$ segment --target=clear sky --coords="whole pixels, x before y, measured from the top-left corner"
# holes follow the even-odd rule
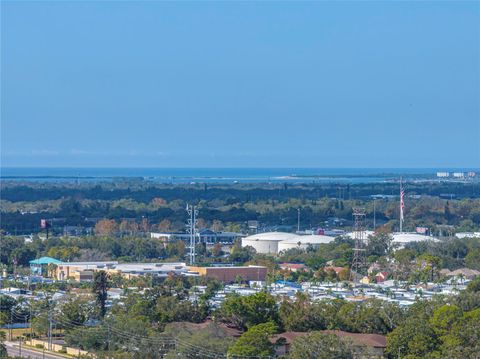
[[[480,1],[262,2],[52,1],[1,1],[1,138],[2,166],[64,166],[247,167],[480,167]]]

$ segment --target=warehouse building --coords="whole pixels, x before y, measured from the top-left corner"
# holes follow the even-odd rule
[[[267,273],[267,267],[261,266],[254,266],[243,266],[203,267],[197,267],[193,266],[189,267],[189,273],[193,274],[197,274],[204,277],[211,279],[216,279],[224,283],[233,283],[239,281],[245,282],[250,281],[265,281]]]
[[[110,274],[118,274],[127,279],[144,275],[151,275],[157,277],[161,277],[165,278],[170,275],[186,275],[188,271],[187,267],[185,263],[119,263],[115,261],[110,261],[106,262],[74,262],[62,263],[58,265],[55,270],[55,278],[59,280],[72,280],[80,282],[89,281],[93,280],[94,272],[102,270]]]

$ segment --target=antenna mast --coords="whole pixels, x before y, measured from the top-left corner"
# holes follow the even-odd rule
[[[187,231],[190,235],[189,254],[190,261],[190,265],[193,265],[195,262],[196,250],[195,252],[196,238],[196,234],[197,236],[196,229],[198,211],[197,206],[194,206],[187,204],[186,210],[189,217],[187,221]]]
[[[354,224],[354,232],[355,246],[353,256],[352,264],[350,274],[350,278],[352,281],[356,281],[356,274],[360,274],[366,267],[365,229],[364,225],[365,219],[365,212],[363,208],[353,208]]]
[[[400,219],[399,217],[400,223],[400,232],[403,232],[404,211],[404,196],[405,192],[402,181],[402,178],[400,178]]]

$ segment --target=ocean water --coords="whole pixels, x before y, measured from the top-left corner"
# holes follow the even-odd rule
[[[254,168],[20,168],[6,167],[0,169],[0,176],[3,181],[25,181],[58,182],[91,181],[95,182],[120,180],[118,179],[142,180],[160,183],[263,183],[269,182],[288,183],[372,183],[394,181],[401,177],[412,180],[435,180],[437,171],[471,171],[476,169],[388,168]]]

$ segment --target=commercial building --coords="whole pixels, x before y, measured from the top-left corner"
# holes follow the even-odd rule
[[[124,263],[120,264],[115,261],[107,262],[76,262],[62,263],[58,265],[55,270],[55,278],[59,280],[73,280],[81,282],[93,280],[94,272],[102,270],[110,274],[118,274],[127,279],[144,275],[151,275],[157,277],[166,277],[170,275],[187,275],[188,269],[185,263]]]
[[[69,279],[77,281],[84,281],[93,280],[93,272],[100,270],[107,270],[117,264],[119,263],[115,261],[97,261],[95,262],[68,262],[57,264],[55,269],[54,276],[57,280],[67,280]]]
[[[396,232],[391,234],[393,239],[393,243],[402,248],[405,244],[414,242],[437,241],[439,240],[434,237],[423,234],[406,232]],[[362,236],[365,240],[368,240],[368,237],[376,234],[372,231],[363,231]],[[355,238],[355,232],[351,232],[346,235],[351,238]]]
[[[217,232],[207,229],[201,229],[196,235],[196,239],[198,243],[202,243],[211,244],[220,243],[229,244],[233,243],[236,239],[241,238],[244,234],[233,232],[225,232],[223,231]],[[166,242],[174,240],[190,241],[190,234],[186,233],[160,232],[151,232],[150,234],[151,238],[158,239]]]
[[[147,275],[151,275],[157,277],[162,277],[164,278],[173,275],[179,276],[182,275],[187,275],[188,269],[185,263],[177,262],[179,263],[126,263],[115,265],[106,272],[113,274],[119,274],[128,279],[139,276]]]
[[[480,238],[480,232],[459,232],[454,235],[458,238]]]
[[[405,244],[415,242],[419,242],[438,241],[438,239],[432,236],[424,235],[416,233],[402,233],[398,232],[400,233],[394,233],[392,234],[393,238],[393,243],[399,246],[399,247],[403,247]]]
[[[49,267],[49,266],[62,264],[62,261],[49,257],[42,257],[37,259],[29,261],[31,273],[35,275],[42,275],[42,272],[47,272]]]
[[[196,274],[212,279],[216,279],[222,282],[227,283],[232,283],[238,281],[265,281],[267,273],[267,267],[261,266],[247,266],[227,267],[229,266],[221,267],[202,267],[191,266],[189,269],[189,273]]]

